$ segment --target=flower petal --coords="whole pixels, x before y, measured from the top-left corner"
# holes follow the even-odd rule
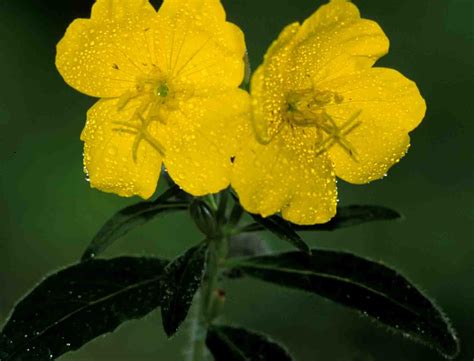
[[[158,55],[158,66],[166,72],[170,78],[179,78],[180,82],[189,83],[198,88],[221,88],[239,86],[243,79],[245,66],[243,60],[246,49],[243,32],[236,26],[226,21],[224,10],[219,0],[165,0],[158,13],[159,19],[154,28],[156,41],[155,46]]]
[[[166,153],[164,160],[166,168],[173,180],[187,192],[196,196],[220,191],[229,185],[232,165],[231,158],[235,155],[243,133],[249,134],[249,96],[244,90],[234,89],[221,94],[205,98],[192,98],[181,104],[178,110],[170,112],[167,118],[167,125],[161,129],[160,138],[165,145]]]
[[[335,215],[337,194],[335,180],[331,165],[325,154],[316,157],[314,143],[315,135],[313,130],[309,129],[304,130],[286,127],[269,144],[263,145],[253,138],[249,138],[237,155],[234,164],[234,170],[232,178],[232,184],[238,195],[241,203],[248,212],[260,214],[265,217],[281,211],[284,218],[296,224],[306,224],[325,223]]]
[[[357,7],[351,2],[347,0],[330,0],[328,4],[325,4],[319,7],[316,12],[306,19],[302,26],[302,31],[301,35],[309,34],[319,28],[333,26],[339,23],[346,23],[351,21],[360,19],[360,13]]]
[[[153,7],[149,2],[149,0],[97,0],[92,8],[91,15],[92,19],[110,19],[114,18],[117,19],[126,18],[135,13],[142,10],[155,12]]]
[[[291,52],[292,48],[288,46],[300,26],[297,22],[287,26],[280,34],[277,40],[273,42],[266,55],[264,64],[257,68],[252,77],[251,83],[252,103],[253,115],[252,120],[256,136],[261,143],[268,143],[278,132],[283,121],[280,109],[284,109],[286,102],[286,92],[288,88],[288,70],[291,66]]]
[[[148,72],[154,57],[149,31],[150,25],[156,16],[156,12],[146,0],[98,0],[93,7],[91,19],[76,19],[68,28],[63,38],[57,46],[56,66],[67,83],[79,91],[95,97],[117,97],[129,90],[134,89],[136,77]]]
[[[416,127],[424,117],[426,109],[426,105],[415,83],[405,77],[395,70],[383,68],[374,68],[319,84],[317,88],[330,89],[343,97],[342,103],[327,106],[326,111],[340,126],[353,115],[360,113],[356,121],[361,123],[345,137],[352,145],[356,152],[356,160],[336,144],[329,150],[330,158],[334,162],[336,175],[349,182],[358,184],[365,183],[383,177],[389,168],[403,157],[409,145],[409,138],[407,133]]]
[[[322,6],[302,24],[301,29],[295,37],[296,44],[293,56],[295,60],[294,69],[292,76],[293,88],[310,86],[310,80],[316,82],[360,70],[370,68],[376,60],[388,52],[389,44],[388,39],[380,27],[376,22],[360,18],[360,13],[355,5],[345,0],[336,0]]]
[[[91,186],[105,192],[110,192],[126,197],[138,195],[145,199],[149,198],[154,193],[161,170],[162,157],[156,149],[143,138],[136,149],[135,160],[133,150],[137,135],[133,128],[122,124],[136,124],[140,121],[135,118],[135,112],[138,106],[138,100],[132,100],[124,109],[117,111],[117,99],[99,100],[87,113],[87,123],[81,136],[81,140],[85,141],[84,150],[84,164],[89,177]],[[148,129],[150,133],[154,133],[154,129]]]

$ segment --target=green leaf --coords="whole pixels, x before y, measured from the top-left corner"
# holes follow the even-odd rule
[[[216,214],[216,220],[218,225],[221,226],[226,223],[226,215],[229,196],[229,189],[227,188],[220,193],[218,208]]]
[[[305,253],[310,254],[311,252],[309,247],[297,233],[292,229],[292,224],[288,222],[282,218],[278,216],[262,217],[260,215],[250,214],[255,221],[260,225],[275,235],[279,238],[290,243],[298,249]]]
[[[459,353],[459,342],[447,319],[437,307],[411,283],[397,272],[381,264],[349,253],[314,249],[311,256],[298,252],[293,252],[228,261],[228,264],[245,275],[283,286],[306,291],[323,296],[331,300],[359,311],[365,316],[369,316],[386,325],[393,330],[436,349],[447,358],[454,358]]]
[[[350,205],[352,206],[338,207],[336,216],[328,222],[324,224],[319,224],[307,226],[294,225],[293,228],[297,231],[331,231],[342,228],[350,227],[365,223],[377,221],[398,219],[402,217],[398,212],[388,208],[379,206],[361,205]]]
[[[106,222],[95,236],[82,256],[82,262],[95,257],[101,253],[107,248],[116,240],[124,235],[134,228],[143,224],[158,216],[173,212],[185,210],[188,208],[188,203],[183,201],[168,201],[180,191],[178,186],[173,186],[155,200],[151,202],[141,202],[125,208],[118,212]]]
[[[391,209],[381,206],[359,205],[350,205],[352,206],[338,207],[336,216],[328,222],[324,224],[306,225],[298,225],[287,222],[291,227],[293,231],[331,231],[343,228],[350,227],[365,223],[377,221],[398,219],[402,217],[399,213]],[[244,232],[253,232],[265,230],[265,227],[259,222],[245,226],[242,230]],[[282,218],[278,216],[273,216],[269,218]]]
[[[165,270],[162,282],[162,293],[161,308],[163,328],[168,336],[170,337],[176,333],[179,327],[185,319],[189,311],[194,296],[196,292],[200,287],[206,264],[207,246],[206,242],[191,248],[168,265]]]
[[[230,214],[229,218],[227,223],[229,227],[235,227],[240,221],[244,212],[244,211],[238,200],[235,200],[235,202]]]
[[[270,249],[266,241],[253,232],[249,234],[238,234],[231,237],[228,241],[228,248],[227,253],[229,258],[241,257],[256,256],[265,254],[269,254]]]
[[[119,325],[128,320],[142,318],[160,305],[161,276],[167,261],[154,258],[123,257],[107,260],[92,260],[71,266],[48,277],[18,303],[0,335],[0,361],[50,361],[66,353],[77,349],[98,336],[114,331]]]
[[[292,361],[292,359],[285,349],[264,335],[249,331],[245,329],[241,328],[225,326],[211,326],[208,331],[206,340],[206,344],[216,361]]]

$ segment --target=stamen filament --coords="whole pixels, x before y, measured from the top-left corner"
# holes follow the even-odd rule
[[[137,163],[138,154],[138,150],[142,140],[144,140],[156,150],[161,156],[165,156],[165,149],[161,143],[150,134],[147,128],[151,121],[152,120],[148,118],[144,118],[142,114],[137,111],[135,115],[140,121],[141,124],[134,124],[129,122],[119,121],[115,121],[112,123],[123,127],[113,128],[112,130],[134,135],[136,136],[134,142],[132,146],[132,157],[134,162]]]
[[[359,121],[360,122],[353,123],[359,116],[362,111],[358,111],[350,117],[341,127],[338,127],[333,118],[324,112],[322,116],[326,120],[331,123],[332,127],[329,127],[323,123],[319,124],[318,123],[318,127],[328,134],[328,137],[318,144],[317,156],[318,156],[327,151],[334,145],[336,144],[340,145],[343,150],[351,157],[357,162],[357,153],[352,145],[345,137],[360,125],[363,123]]]

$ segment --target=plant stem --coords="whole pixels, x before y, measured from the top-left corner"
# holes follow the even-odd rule
[[[188,356],[187,361],[203,361],[205,356],[205,327],[203,327],[202,316],[201,312],[202,296],[200,291],[195,298],[195,303],[193,307],[193,317],[191,322],[190,335],[190,339],[191,347]]]
[[[221,235],[209,240],[208,254],[206,272],[196,304],[196,310],[192,326],[192,342],[189,361],[207,361],[209,356],[206,348],[205,341],[207,329],[212,322],[219,314],[222,298],[218,291],[219,271],[220,264],[227,253],[227,235]]]

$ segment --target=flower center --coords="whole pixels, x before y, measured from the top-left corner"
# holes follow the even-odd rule
[[[326,110],[327,105],[337,105],[343,103],[344,99],[340,94],[327,90],[310,89],[299,91],[291,92],[287,94],[286,101],[287,106],[284,115],[285,121],[293,127],[312,127],[317,129],[316,150],[317,156],[329,150],[332,146],[337,145],[341,147],[350,157],[357,161],[357,153],[352,144],[348,141],[347,136],[362,123],[358,119],[361,111],[356,112],[346,120],[336,122],[334,118],[330,116]]]
[[[168,96],[170,90],[166,81],[161,81],[158,85],[155,90],[155,94],[160,97],[165,98]]]
[[[149,131],[149,126],[154,120],[166,124],[166,109],[174,107],[174,97],[169,82],[161,71],[157,67],[148,74],[137,78],[134,90],[127,91],[120,97],[117,103],[117,109],[120,113],[132,100],[137,99],[137,104],[132,116],[126,121],[120,120],[112,123],[118,127],[112,129],[117,132],[134,135],[135,139],[132,149],[132,158],[136,163],[139,146],[144,140],[151,146],[161,155],[165,155],[165,149],[161,144]]]
[[[344,100],[342,96],[334,92],[329,91],[307,90],[291,92],[287,95],[286,103],[287,101],[287,111],[285,117],[286,120],[293,125],[303,127],[318,127],[321,122],[321,117],[323,113],[326,113],[325,108],[327,105],[334,104],[340,104]]]
[[[144,76],[137,78],[136,85],[136,91],[142,95],[146,95],[150,96],[150,101],[156,100],[156,97],[163,98],[159,100],[162,101],[170,95],[171,89],[169,80],[158,68],[154,69],[148,74]]]

